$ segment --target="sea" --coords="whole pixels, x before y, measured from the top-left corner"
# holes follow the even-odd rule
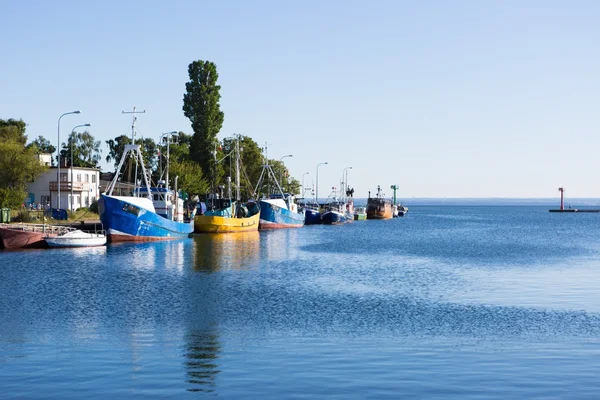
[[[597,399],[600,395],[600,213],[549,213],[546,205],[410,205],[406,217],[380,221],[357,221],[341,226],[308,226],[297,229],[227,235],[197,235],[190,239],[156,243],[112,244],[101,248],[0,251],[0,399],[58,398],[62,399],[181,398],[214,397],[238,399],[385,399],[412,398],[435,399]]]

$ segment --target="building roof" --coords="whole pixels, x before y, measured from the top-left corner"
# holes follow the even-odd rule
[[[81,167],[73,166],[73,169],[77,169],[95,171],[101,171],[100,168]],[[71,168],[70,164],[69,166],[61,166],[61,169],[67,169]],[[52,169],[56,169],[59,167],[55,166],[51,166],[48,168]]]

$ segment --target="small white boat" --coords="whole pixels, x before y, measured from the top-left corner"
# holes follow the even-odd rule
[[[89,233],[78,230],[72,230],[59,236],[44,239],[50,247],[82,247],[103,246],[107,243],[106,235],[102,233]]]

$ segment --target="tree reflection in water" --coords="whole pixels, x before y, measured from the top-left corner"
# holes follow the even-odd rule
[[[187,382],[194,385],[186,390],[196,392],[214,392],[216,389],[215,377],[220,371],[216,362],[218,358],[218,354],[220,350],[220,346],[217,333],[210,330],[193,330],[186,338],[187,345],[185,357],[185,365],[187,372]]]
[[[196,246],[195,252],[194,269],[197,271],[212,272],[225,269],[232,269],[237,270],[244,269],[248,269],[258,265],[260,246],[260,235],[257,230],[256,232],[248,232],[217,234],[200,234],[194,235],[194,239]]]

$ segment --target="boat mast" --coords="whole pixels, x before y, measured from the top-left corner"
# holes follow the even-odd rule
[[[136,107],[134,106],[132,112],[127,111],[122,111],[122,114],[132,114],[133,116],[132,124],[131,129],[131,144],[135,146],[135,125],[137,120],[136,113],[144,113],[147,111],[136,111]],[[139,197],[139,192],[137,176],[137,166],[138,168],[137,161],[135,167],[134,182],[135,192]]]
[[[178,144],[179,143],[177,139],[174,140],[174,136],[178,134],[178,132],[174,131],[166,133],[167,142],[167,146],[166,167],[165,175],[166,183],[166,188],[168,192],[169,186],[169,180],[170,160],[170,143],[172,142],[176,144]]]
[[[260,176],[257,184],[257,188],[255,192],[259,192],[265,176],[266,174],[267,184],[267,198],[269,198],[271,194],[270,191],[270,178],[272,178],[283,199],[285,199],[285,196],[274,173],[269,164],[268,153],[267,148],[267,144],[265,144],[264,152],[265,154],[264,156],[265,162],[263,165],[263,169]]]
[[[240,159],[239,138],[239,134],[236,140],[236,201],[240,201],[241,200],[240,195],[240,167],[239,163]]]
[[[107,194],[111,196],[118,180],[119,174],[126,158],[131,153],[136,162],[136,176],[133,178],[136,180],[135,184],[137,190],[137,163],[139,162],[141,166],[145,185],[147,189],[147,196],[151,198],[150,179],[145,168],[143,159],[139,145],[129,144],[124,146],[125,147],[115,174],[112,181],[108,187]],[[133,114],[132,131],[132,143],[135,138],[135,124],[137,119],[136,114],[139,113],[144,113],[147,111],[136,111],[135,106],[131,112],[122,111],[122,114]]]
[[[265,166],[267,173],[267,177],[266,175],[267,181],[267,198],[270,198],[271,194],[270,189],[270,181],[269,168],[268,157],[268,144],[269,143],[265,142]]]
[[[167,148],[166,167],[166,176],[165,174],[166,182],[166,189],[168,192],[169,184],[169,171],[170,151],[170,136],[167,136]]]

